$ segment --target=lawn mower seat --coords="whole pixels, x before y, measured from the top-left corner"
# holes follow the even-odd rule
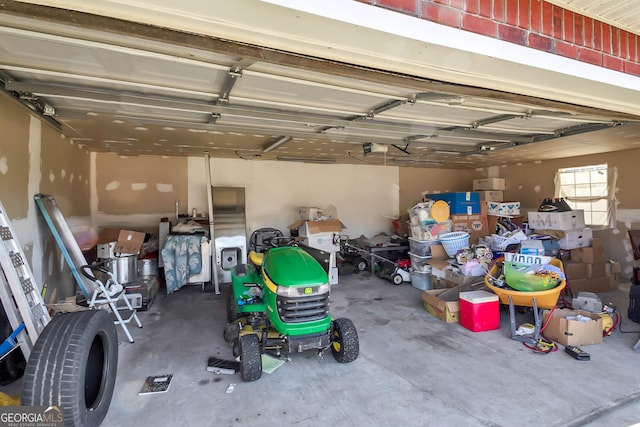
[[[253,251],[251,251],[248,256],[249,260],[257,267],[261,267],[263,262],[264,254],[265,253],[260,253]]]
[[[267,227],[255,230],[251,235],[249,241],[249,251],[254,251],[260,253],[265,252],[274,246],[268,242],[269,238],[277,237],[281,237],[284,235],[279,229]]]

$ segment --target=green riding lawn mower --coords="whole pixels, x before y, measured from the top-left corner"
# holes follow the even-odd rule
[[[295,244],[294,239],[287,237],[277,237],[272,240],[273,247],[262,253],[250,252],[248,264],[236,266],[232,271],[232,287],[227,298],[227,324],[224,330],[224,340],[233,345],[234,356],[239,357],[241,378],[245,381],[253,381],[259,379],[262,373],[262,354],[266,353],[279,357],[293,353],[316,349],[321,356],[329,347],[337,363],[353,362],[359,355],[359,344],[357,331],[351,320],[344,318],[332,319],[329,313],[330,301],[330,287],[327,273],[316,259]]]

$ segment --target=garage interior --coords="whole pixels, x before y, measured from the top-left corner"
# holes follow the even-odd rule
[[[52,233],[33,200],[36,194],[52,195],[74,232],[87,233],[91,244],[109,230],[135,230],[157,238],[165,224],[193,218],[206,225],[212,204],[209,188],[244,188],[245,236],[266,226],[288,231],[302,207],[334,208],[350,239],[394,233],[393,222],[429,194],[471,191],[474,179],[504,178],[504,200],[519,200],[522,213],[537,211],[544,199],[555,197],[557,170],[603,164],[616,171],[615,209],[609,226],[593,228],[593,236],[602,242],[604,257],[620,265],[617,288],[597,295],[619,308],[625,329],[636,329],[626,317],[631,280],[637,265],[629,232],[640,224],[640,195],[635,191],[637,160],[640,156],[640,116],[637,103],[640,77],[409,16],[404,5],[433,2],[388,2],[387,6],[356,2],[296,5],[289,1],[240,1],[231,5],[221,1],[176,6],[168,2],[94,2],[90,6],[74,1],[4,2],[0,5],[0,125],[4,130],[0,151],[2,201],[40,288],[46,283],[45,303],[76,295],[76,282]],[[559,351],[548,355],[534,354],[509,336],[509,311],[500,311],[501,329],[477,333],[438,319],[426,311],[419,290],[407,283],[397,286],[366,271],[342,275],[332,289],[331,314],[351,318],[358,330],[361,356],[353,363],[338,364],[327,351],[322,359],[314,352],[293,355],[282,367],[254,382],[242,382],[238,375],[217,375],[206,370],[207,357],[232,358],[232,349],[222,338],[229,282],[209,277],[204,286],[186,286],[169,295],[162,280],[153,305],[138,313],[144,328],[129,327],[134,343],[117,327],[119,360],[114,396],[103,425],[119,425],[133,421],[163,424],[314,424],[503,425],[539,423],[541,414],[550,425],[629,425],[638,422],[638,376],[633,364],[638,334],[615,331],[600,345],[586,346],[592,359],[584,364]],[[636,38],[640,32],[632,18],[638,2],[603,11],[593,2],[553,1],[554,8],[598,19]],[[147,376],[171,374],[175,375],[168,393],[138,397],[141,384]],[[0,390],[15,395],[20,380]],[[626,59],[637,66],[638,58],[629,50]]]

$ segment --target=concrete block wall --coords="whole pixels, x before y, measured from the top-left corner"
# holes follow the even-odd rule
[[[356,0],[361,2],[411,15],[441,24],[487,36],[629,74],[640,76],[640,36],[592,18],[565,9],[541,0]]]

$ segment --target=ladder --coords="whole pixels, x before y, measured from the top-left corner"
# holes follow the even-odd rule
[[[16,238],[9,219],[3,206],[0,201],[0,237],[3,241],[0,245],[0,264],[2,271],[0,275],[0,298],[10,324],[14,332],[24,324],[24,330],[16,336],[16,341],[27,361],[31,351],[39,335],[51,319],[38,289],[35,284],[35,280],[19,243]]]

